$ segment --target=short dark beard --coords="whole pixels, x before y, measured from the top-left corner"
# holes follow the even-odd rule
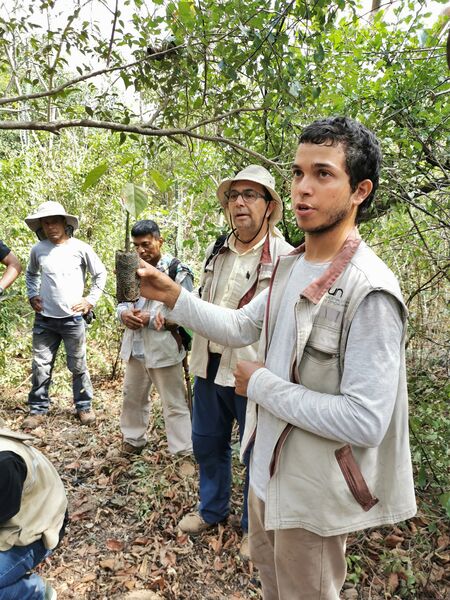
[[[303,229],[304,232],[313,235],[322,234],[331,231],[337,227],[348,214],[348,210],[343,210],[334,217],[332,221],[319,226],[311,230]]]

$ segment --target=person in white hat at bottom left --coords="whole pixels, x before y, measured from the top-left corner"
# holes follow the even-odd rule
[[[48,201],[39,206],[37,212],[26,217],[25,221],[29,228],[36,233],[40,241],[32,247],[26,274],[27,295],[35,314],[32,345],[33,358],[32,365],[32,387],[28,397],[30,413],[21,424],[24,429],[33,429],[44,423],[50,406],[49,389],[56,354],[61,343],[65,346],[68,368],[72,374],[72,385],[76,413],[82,424],[88,425],[94,423],[96,419],[92,406],[93,390],[86,362],[86,322],[83,317],[88,315],[99,299],[104,289],[107,275],[105,267],[93,249],[86,243],[72,237],[73,231],[78,228],[78,217],[66,213],[60,202]],[[88,295],[84,296],[86,271],[90,273],[92,282]]]

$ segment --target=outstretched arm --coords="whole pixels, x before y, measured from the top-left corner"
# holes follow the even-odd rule
[[[141,280],[141,295],[147,298],[163,302],[171,311],[163,315],[169,320],[188,327],[208,339],[229,347],[243,347],[253,343],[259,339],[267,298],[266,290],[261,293],[242,309],[234,310],[221,307],[201,300],[182,288],[168,277],[153,267],[144,263],[143,267],[137,270]]]

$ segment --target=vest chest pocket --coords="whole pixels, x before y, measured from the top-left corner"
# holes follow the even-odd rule
[[[314,391],[331,394],[338,394],[340,391],[340,380],[341,378],[338,353],[333,354],[320,350],[308,345],[305,348],[298,371],[298,377],[301,384]]]
[[[338,301],[331,297],[326,297],[315,319],[308,339],[307,346],[325,354],[335,356],[339,354],[339,350],[345,304]],[[326,356],[322,356],[322,360],[326,360]],[[321,358],[318,353],[317,358]]]
[[[310,335],[306,344],[305,351],[309,351],[317,360],[325,361],[338,356],[340,351],[341,328],[328,325],[329,324],[315,323],[311,331]]]
[[[312,330],[305,347],[301,359],[298,373],[300,382],[308,388],[312,390],[324,393],[335,394],[340,393],[340,382],[341,376],[339,354],[340,330],[315,324]]]

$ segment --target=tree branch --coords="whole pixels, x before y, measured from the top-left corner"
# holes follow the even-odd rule
[[[91,72],[68,81],[65,83],[57,87],[44,92],[39,92],[30,94],[26,94],[10,98],[0,98],[0,105],[11,104],[16,102],[32,100],[55,95],[66,89],[79,83],[98,76],[108,74],[116,71],[125,70],[144,63],[150,60],[154,60],[160,58],[177,50],[184,48],[187,44],[180,44],[179,46],[175,46],[162,51],[156,52],[153,54],[147,55],[141,59],[125,65],[118,65],[114,67],[106,68]]]
[[[116,0],[116,4],[115,5],[113,23],[111,35],[109,43],[106,65],[109,66],[110,59],[113,45],[116,26],[117,22],[118,14],[118,0]]]
[[[253,108],[237,108],[230,111],[221,115],[219,115],[210,119],[206,119],[195,124],[187,128],[191,131],[205,125],[220,121],[225,119],[236,114],[239,114],[243,112],[254,112],[271,110],[266,107],[255,107]]]
[[[275,169],[280,175],[284,175],[282,169],[278,163],[269,159],[257,152],[245,147],[234,141],[218,135],[208,135],[196,133],[190,129],[181,128],[177,129],[160,129],[153,127],[147,127],[140,124],[126,124],[104,121],[95,121],[87,119],[81,119],[77,120],[73,120],[49,122],[26,121],[0,121],[0,130],[23,130],[46,131],[58,135],[64,129],[76,127],[82,127],[100,129],[104,129],[112,131],[128,133],[133,133],[145,136],[174,138],[181,136],[227,145],[233,148],[257,159]]]

